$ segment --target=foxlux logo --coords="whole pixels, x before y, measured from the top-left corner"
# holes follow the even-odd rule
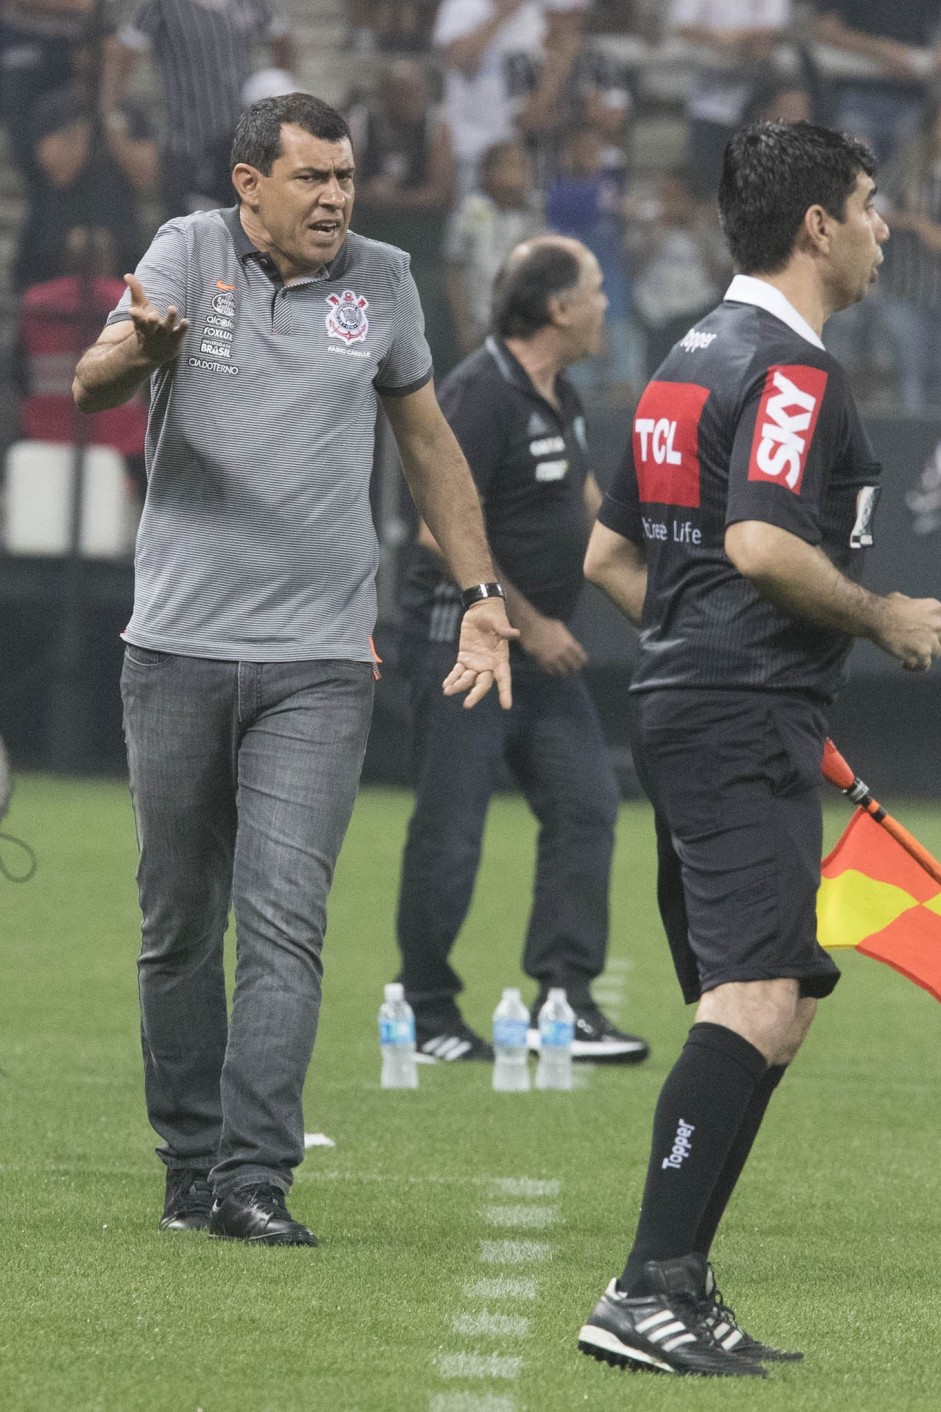
[[[695,1125],[688,1124],[685,1120],[680,1119],[670,1155],[661,1162],[662,1169],[680,1169],[684,1160],[690,1155],[691,1149],[690,1135],[695,1131]]]
[[[822,369],[801,365],[768,369],[762,398],[759,408],[748,473],[749,481],[769,481],[785,484],[794,494],[799,494],[814,431],[828,376]]]

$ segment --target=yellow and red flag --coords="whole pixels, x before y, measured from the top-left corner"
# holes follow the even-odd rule
[[[858,807],[843,835],[823,862],[821,886],[818,896],[818,934],[821,945],[828,948],[848,947],[888,964],[941,1001],[941,884],[870,812]]]

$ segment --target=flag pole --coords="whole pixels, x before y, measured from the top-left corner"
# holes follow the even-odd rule
[[[941,884],[941,865],[916,838],[886,811],[873,796],[868,786],[857,776],[829,737],[825,742],[822,766],[822,773],[827,780],[841,790],[851,801],[868,814],[887,831],[934,880]]]

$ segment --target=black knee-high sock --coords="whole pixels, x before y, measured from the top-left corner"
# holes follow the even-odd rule
[[[663,1086],[655,1113],[650,1161],[635,1242],[618,1285],[630,1294],[644,1293],[643,1266],[649,1260],[664,1260],[692,1253],[700,1225],[753,1096],[768,1067],[765,1057],[746,1039],[724,1026],[702,1021],[692,1026],[685,1046]]]
[[[699,1224],[693,1249],[708,1258],[714,1236],[754,1143],[771,1097],[786,1070],[786,1065],[771,1065],[758,1083],[727,1157],[720,1178]]]

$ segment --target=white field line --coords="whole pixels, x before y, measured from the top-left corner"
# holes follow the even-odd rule
[[[428,1412],[517,1412],[517,1405],[512,1397],[483,1393],[456,1392],[433,1395]]]
[[[504,1267],[499,1271],[470,1282],[462,1291],[467,1300],[485,1304],[455,1313],[450,1320],[451,1333],[463,1339],[484,1341],[484,1348],[440,1352],[432,1361],[441,1380],[463,1380],[497,1385],[516,1380],[526,1364],[521,1352],[504,1352],[508,1341],[518,1346],[530,1336],[531,1319],[515,1309],[536,1299],[539,1281],[525,1269],[543,1265],[553,1257],[553,1244],[547,1240],[523,1239],[480,1239],[479,1260],[482,1265]],[[560,1206],[553,1201],[561,1196],[561,1182],[555,1179],[491,1178],[485,1185],[492,1202],[480,1212],[488,1225],[499,1230],[545,1231],[559,1220]],[[481,1392],[435,1393],[430,1399],[429,1412],[520,1412],[514,1399],[482,1388]]]
[[[500,1229],[512,1229],[545,1230],[557,1222],[559,1215],[559,1206],[515,1205],[492,1205],[487,1208],[485,1213],[488,1224]]]
[[[521,1197],[531,1199],[542,1198],[549,1199],[558,1197],[561,1190],[561,1181],[557,1179],[546,1180],[523,1178],[495,1178],[487,1180],[493,1197]]]
[[[537,1283],[535,1279],[526,1277],[497,1276],[478,1280],[468,1286],[465,1292],[471,1298],[489,1301],[503,1299],[525,1302],[534,1301],[537,1291]]]
[[[471,1337],[489,1336],[512,1338],[522,1338],[528,1335],[531,1321],[527,1317],[483,1311],[479,1313],[470,1313],[457,1315],[452,1318],[451,1327],[457,1333]]]
[[[513,1380],[517,1378],[523,1365],[522,1357],[494,1354],[455,1353],[440,1355],[436,1362],[440,1376],[447,1379],[456,1378]]]
[[[539,1264],[551,1259],[553,1247],[549,1242],[527,1240],[517,1241],[505,1240],[499,1241],[481,1240],[479,1258],[483,1264],[512,1265]]]

